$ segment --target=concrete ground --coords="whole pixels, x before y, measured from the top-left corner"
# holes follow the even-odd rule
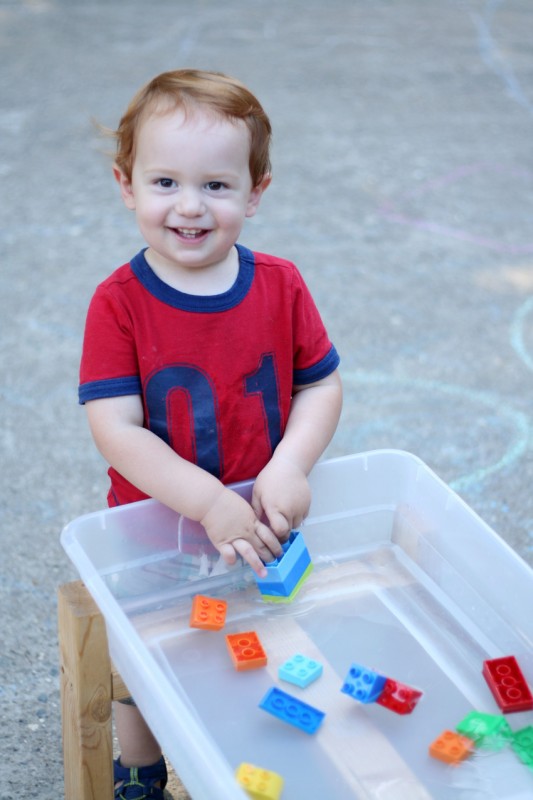
[[[530,0],[233,0],[228,4],[213,0],[0,0],[1,427],[2,465],[1,515],[0,800],[56,800],[63,795],[55,595],[57,585],[77,576],[59,544],[59,534],[66,521],[105,505],[106,471],[89,438],[83,411],[77,405],[77,373],[85,311],[95,285],[142,246],[131,215],[123,208],[111,175],[107,148],[92,120],[114,127],[133,92],[158,71],[185,66],[222,70],[242,78],[262,100],[275,126],[274,178],[259,215],[244,232],[242,242],[293,259],[305,274],[341,355],[346,394],[344,415],[329,456],[389,446],[412,451],[429,464],[527,561],[533,564],[532,426],[533,372],[533,7]]]

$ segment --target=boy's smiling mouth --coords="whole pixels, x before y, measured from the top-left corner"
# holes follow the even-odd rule
[[[182,238],[193,240],[200,238],[207,234],[209,232],[205,229],[195,228],[184,228],[179,227],[171,229],[176,233]]]

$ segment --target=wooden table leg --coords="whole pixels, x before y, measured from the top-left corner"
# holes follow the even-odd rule
[[[65,800],[110,800],[113,796],[112,732],[111,702],[112,698],[112,673],[104,619],[81,580],[60,586],[58,592],[58,614],[61,678],[61,699],[65,785]]]

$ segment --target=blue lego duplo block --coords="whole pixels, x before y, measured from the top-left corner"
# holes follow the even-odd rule
[[[260,708],[264,710],[283,721],[309,734],[315,733],[321,724],[325,716],[325,713],[305,703],[276,687],[271,687],[263,698],[259,705]]]
[[[359,702],[367,704],[374,702],[379,698],[387,681],[386,677],[379,674],[358,664],[354,663],[350,668],[343,685],[341,691],[349,695]]]
[[[261,596],[265,602],[274,603],[289,603],[293,601],[303,584],[309,576],[313,568],[313,564],[311,562],[305,570],[292,591],[288,594],[271,594],[261,593]],[[277,587],[275,591],[279,591],[279,587]]]
[[[283,555],[279,558],[266,564],[267,574],[264,578],[255,577],[261,595],[267,596],[289,597],[311,565],[311,559],[301,532],[293,531],[290,535],[289,539],[283,546]]]
[[[292,592],[305,571],[311,563],[309,554],[306,550],[297,557],[289,575],[283,580],[275,580],[270,572],[265,578],[258,579],[258,585],[262,595],[280,595],[287,596]],[[268,570],[270,565],[266,565]]]
[[[282,582],[288,578],[298,560],[303,554],[308,553],[302,534],[298,531],[292,531],[287,541],[282,544],[283,554],[278,558],[265,564],[268,572],[268,576],[264,578],[257,578],[258,584],[273,582]]]
[[[301,688],[305,688],[322,674],[323,670],[323,666],[320,662],[306,657],[301,654],[297,654],[278,667],[278,677],[281,679],[296,685]]]

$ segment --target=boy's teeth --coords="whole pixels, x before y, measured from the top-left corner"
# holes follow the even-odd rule
[[[202,233],[202,229],[185,229],[179,228],[177,229],[180,234],[180,235],[193,237],[197,235]]]

